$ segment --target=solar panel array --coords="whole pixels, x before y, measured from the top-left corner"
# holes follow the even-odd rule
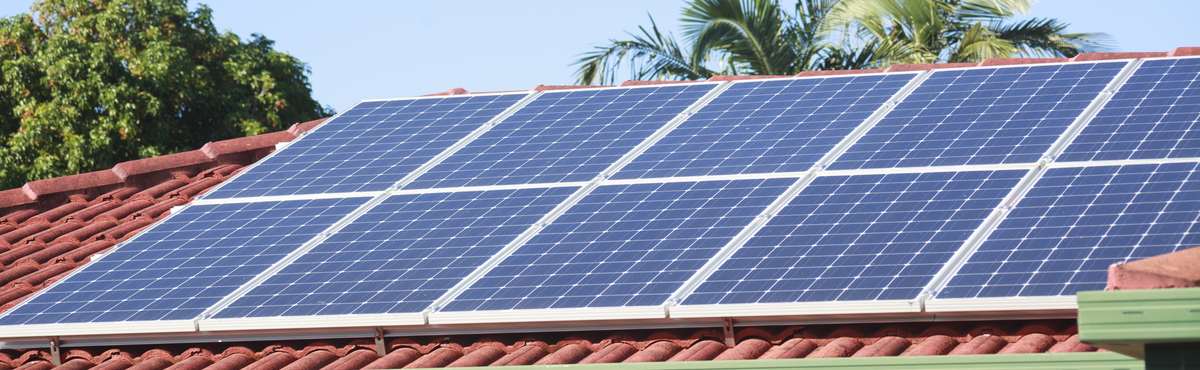
[[[561,310],[594,312],[633,307],[727,307],[731,305],[866,302],[918,302],[933,293],[933,300],[1064,296],[1103,285],[1106,264],[1167,252],[1200,242],[1200,184],[1195,175],[1200,149],[1191,134],[1198,117],[1200,58],[1147,60],[1131,71],[1125,61],[1093,62],[939,70],[931,72],[741,81],[364,102],[257,164],[191,205],[0,317],[0,325],[151,322],[169,320],[246,320],[277,318],[426,313],[431,320],[443,312],[469,318],[524,310],[548,317]]]
[[[614,178],[642,178],[806,171],[916,75],[912,74],[893,74],[845,77],[775,80],[741,83],[732,86],[620,171]]]
[[[681,285],[791,184],[796,179],[764,179],[612,185],[599,187],[494,268],[445,307],[445,311],[460,311],[661,305]]]
[[[590,180],[656,131],[713,88],[714,84],[688,84],[634,89],[611,89],[553,92],[544,94],[465,147],[418,178],[409,188],[432,188],[583,181]]]
[[[689,295],[683,304],[719,304],[904,299],[915,299],[923,288],[1026,172],[1020,170],[842,176],[823,176],[810,184],[761,230]]]
[[[499,251],[577,188],[553,187],[531,189],[436,193],[392,196],[244,295],[220,312],[217,318],[412,312],[419,312]]]
[[[1052,169],[1045,174],[958,272],[938,296],[944,298],[1037,296],[1071,295],[1078,291],[1104,289],[1108,265],[1153,256],[1200,244],[1200,176],[1197,163],[1183,163],[1063,168]]]
[[[935,72],[910,95],[832,165],[831,169],[879,168],[1036,162],[1127,63],[1123,62],[1101,63],[1075,63],[997,68],[948,70]]]
[[[1146,60],[1057,160],[1062,161],[1082,161],[1169,158],[1200,158],[1200,78],[1200,58]]]
[[[221,185],[203,198],[209,199],[367,191],[378,191],[386,189],[518,101],[524,94],[495,95],[364,102],[324,124],[286,148],[255,165],[254,169]]]
[[[321,231],[364,203],[368,198],[343,198],[192,206],[155,227],[142,233],[102,259],[88,265],[58,284],[0,318],[0,325],[175,320],[192,319]]]

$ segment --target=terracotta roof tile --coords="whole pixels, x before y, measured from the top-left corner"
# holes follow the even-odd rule
[[[952,68],[971,67],[978,65],[975,63],[939,63],[937,64],[895,64],[887,68],[887,72],[923,71],[929,70]]]
[[[730,81],[749,80],[762,79],[777,78],[781,78],[794,77],[789,75],[723,75],[719,75],[708,78],[708,81]]]
[[[880,73],[886,70],[883,68],[875,68],[873,69],[841,70],[829,70],[807,71],[800,72],[795,76],[801,77],[824,76],[849,75],[873,73]]]
[[[1000,66],[1007,65],[1030,64],[1055,63],[1069,62],[1070,58],[995,58],[991,59],[987,59],[979,64],[981,66]]]
[[[452,88],[444,91],[438,92],[422,95],[423,96],[441,96],[460,95],[469,94],[469,91],[465,89],[460,87],[455,87],[457,88]]]
[[[1173,50],[1170,54],[1172,56],[1195,56],[1200,55],[1200,47],[1180,47]]]
[[[580,85],[547,85],[541,84],[534,87],[532,91],[543,91],[566,90],[583,89],[601,87],[606,87],[604,86]]]
[[[1200,247],[1194,247],[1172,253],[1110,266],[1108,272],[1108,290],[1146,289],[1191,287],[1200,286],[1200,255]]]
[[[165,346],[123,346],[119,348],[68,348],[60,369],[335,369],[634,362],[933,355],[1096,351],[1095,347],[1079,342],[1073,320],[1025,320],[1021,321],[913,323],[878,325],[823,325],[739,328],[733,341],[727,344],[721,330],[712,328],[576,333],[534,333],[489,337],[459,336],[428,338],[413,337],[389,338],[387,355],[380,356],[368,339],[325,342],[199,343]],[[111,169],[31,182],[22,187],[0,192],[0,312],[29,295],[167,214],[172,207],[182,205],[274,150],[277,143],[294,139],[319,124],[319,120],[295,124],[286,131],[209,143],[198,150],[120,163]],[[55,369],[45,349],[0,350],[0,369]],[[1065,62],[1064,58],[992,59],[981,63],[894,65],[886,71],[906,71],[956,67]],[[1165,56],[1166,52],[1148,53],[1087,53],[1069,60],[1078,61]],[[805,71],[801,77],[879,72],[883,70]],[[1200,55],[1199,47],[1179,47],[1169,55]],[[622,86],[676,83],[680,81],[626,81]],[[714,81],[787,76],[717,76]],[[537,91],[592,87],[539,85]],[[457,88],[431,95],[458,95],[470,92]]]
[[[679,80],[628,80],[623,82],[618,86],[634,86],[655,85],[676,84],[693,82],[695,81]]]
[[[1095,52],[1079,54],[1071,59],[1073,61],[1093,61],[1104,60],[1123,59],[1144,58],[1163,57],[1168,56],[1169,52]]]

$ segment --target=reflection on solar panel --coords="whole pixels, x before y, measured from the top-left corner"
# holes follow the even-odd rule
[[[526,94],[508,94],[460,97],[432,98],[368,102],[361,103],[288,146],[279,153],[263,160],[243,174],[217,188],[206,199],[384,190],[521,99]]]
[[[1143,63],[1096,116],[1092,119],[1058,160],[1071,161],[1200,157],[1200,58],[1150,60]]]
[[[712,89],[716,84],[688,84],[651,87],[547,92],[536,99],[406,187],[423,188],[584,181],[590,180]]]
[[[1106,269],[1110,264],[1172,252],[1180,248],[1200,244],[1200,177],[1197,173],[1197,163],[1139,165],[1051,169],[1044,175],[954,276],[937,297],[950,298],[1072,295],[1080,290],[1103,289],[1106,281]]]
[[[648,306],[661,304],[698,269],[791,184],[795,179],[750,180],[689,182],[600,186],[447,305],[442,311],[471,311],[517,309]]]
[[[536,189],[394,195],[330,237],[217,314],[216,318],[419,312],[495,254],[574,191],[574,186]]]
[[[641,178],[804,171],[814,164],[916,75],[910,74],[893,74],[847,77],[790,79],[736,83],[618,172],[615,178]]]
[[[332,199],[191,206],[157,226],[141,233],[112,252],[0,318],[0,325],[175,320],[187,320],[196,317],[212,305],[365,202],[367,198]]]
[[[886,168],[973,164],[1032,163],[1039,159],[1127,63],[1123,62],[1106,62],[936,71],[844,154],[832,163],[830,169]]]
[[[815,179],[775,217],[685,299],[683,304],[721,304],[906,299],[915,299],[922,289],[1027,171],[1021,170],[844,176],[826,176]]]

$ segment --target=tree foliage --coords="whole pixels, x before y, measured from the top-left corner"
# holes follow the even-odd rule
[[[1067,24],[1054,19],[1037,18],[1011,23],[1011,18],[1028,10],[1030,0],[799,0],[789,13],[775,0],[688,0],[682,12],[683,43],[659,29],[654,19],[624,40],[612,40],[584,54],[576,61],[578,83],[614,83],[622,71],[628,71],[631,79],[697,79],[720,75],[771,74],[792,74],[807,70],[854,69],[885,66],[890,64],[977,61],[989,58],[1019,55],[1044,56],[1072,56],[1083,51],[1103,48],[1103,34],[1066,33]]]
[[[1031,4],[1029,0],[841,0],[830,12],[826,25],[832,29],[841,27],[876,45],[876,55],[881,64],[900,63],[976,62],[991,58],[1017,56],[1042,56],[1071,57],[1083,51],[1102,48],[1105,42],[1105,35],[1093,33],[1066,33],[1067,24],[1055,19],[1034,17],[1021,21],[1010,21],[1014,16],[1027,12]]]
[[[31,13],[0,19],[0,141],[0,185],[11,188],[29,180],[65,175],[109,167],[118,162],[197,148],[205,142],[283,129],[290,123],[322,117],[329,112],[311,97],[307,66],[290,55],[273,49],[273,41],[256,34],[245,40],[230,32],[218,32],[212,22],[212,11],[203,4],[189,11],[186,0],[41,0],[33,5]]]

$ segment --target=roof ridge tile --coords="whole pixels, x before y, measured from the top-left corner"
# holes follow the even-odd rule
[[[1142,58],[1165,57],[1169,55],[1169,52],[1163,51],[1157,51],[1155,52],[1094,52],[1082,53],[1071,58],[1071,62],[1094,61],[1122,59],[1135,59]]]

